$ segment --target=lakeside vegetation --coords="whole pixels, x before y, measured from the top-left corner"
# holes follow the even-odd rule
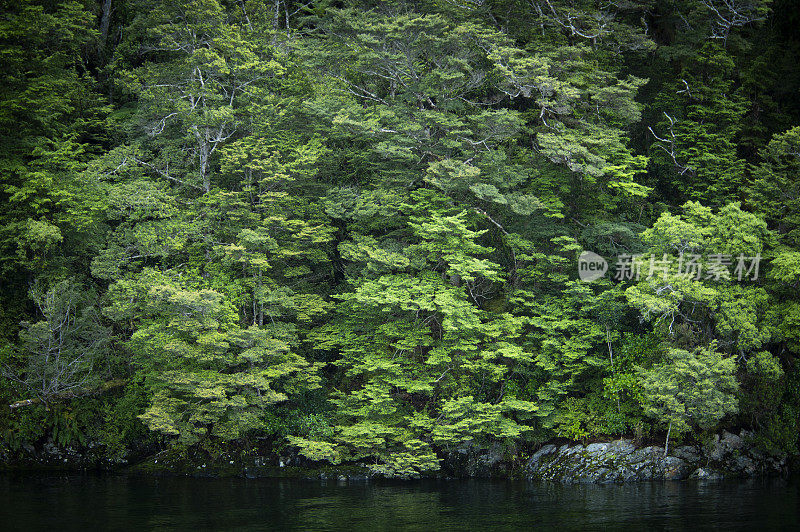
[[[800,403],[800,13],[792,0],[651,0],[610,2],[583,0],[265,1],[243,0],[5,0],[0,18],[0,175],[0,400],[0,450],[9,461],[32,445],[97,446],[111,459],[185,450],[214,456],[267,443],[325,463],[364,462],[378,475],[410,477],[437,471],[447,454],[465,446],[527,452],[554,438],[699,439],[723,428],[752,430],[755,446],[769,454],[797,456]],[[592,282],[580,280],[578,258],[588,250],[610,262],[608,274]],[[626,256],[641,275],[617,275],[615,259]]]

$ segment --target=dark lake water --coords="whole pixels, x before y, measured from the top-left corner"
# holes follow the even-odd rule
[[[788,530],[799,529],[800,487],[799,479],[758,481],[690,482],[660,482],[619,485],[566,485],[500,481],[423,481],[398,483],[378,482],[345,484],[334,481],[156,478],[138,478],[119,476],[0,476],[0,530],[240,530],[527,530],[531,529],[648,530]]]

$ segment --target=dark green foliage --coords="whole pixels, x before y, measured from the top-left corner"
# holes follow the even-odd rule
[[[92,306],[91,294],[84,292],[84,288],[70,279],[55,284],[46,291],[38,282],[31,288],[30,295],[38,310],[36,322],[22,322],[16,349],[12,348],[10,358],[3,368],[3,377],[13,380],[19,393],[48,406],[54,401],[81,391],[97,387],[101,379],[106,373],[110,336],[110,330],[101,324],[99,310]]]
[[[770,453],[798,453],[800,324],[800,63],[791,2],[691,0],[603,4],[588,1],[406,2],[276,2],[201,0],[25,1],[4,3],[0,32],[0,122],[6,135],[0,149],[0,326],[1,399],[14,406],[0,416],[3,450],[46,444],[90,446],[116,460],[170,448],[219,456],[228,449],[268,445],[312,460],[365,462],[377,475],[415,477],[439,470],[447,456],[471,449],[530,447],[557,436],[580,440],[671,431],[670,437],[734,427],[752,429],[760,446]],[[762,258],[759,278],[683,275],[677,261],[694,253],[703,272],[713,271],[713,254]],[[585,250],[610,258],[611,271],[593,284],[578,279],[578,257]],[[614,256],[639,254],[640,278],[614,278]],[[673,261],[651,276],[650,263]]]

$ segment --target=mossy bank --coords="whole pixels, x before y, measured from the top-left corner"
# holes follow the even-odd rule
[[[451,451],[443,459],[441,469],[424,476],[434,478],[507,478],[568,483],[621,483],[658,480],[749,478],[788,475],[792,468],[786,457],[769,455],[758,450],[751,444],[751,434],[745,431],[735,434],[725,431],[701,443],[676,446],[665,454],[663,447],[655,445],[637,445],[630,438],[585,444],[556,442],[545,444],[531,453],[517,450],[512,452],[499,446],[483,449],[465,445]],[[61,447],[48,443],[38,449],[31,446],[13,455],[3,455],[0,470],[91,471],[118,472],[137,475],[209,477],[284,478],[359,481],[383,477],[371,469],[369,463],[354,463],[334,465],[309,461],[298,454],[257,448],[222,451],[213,454],[197,449],[168,449],[146,457],[113,459],[104,456],[101,448],[90,445],[83,449]]]

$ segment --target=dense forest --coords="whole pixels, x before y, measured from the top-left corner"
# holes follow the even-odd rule
[[[0,22],[0,315],[0,450],[6,458],[48,441],[64,446],[98,446],[109,458],[141,457],[167,449],[216,455],[267,444],[324,463],[366,462],[377,475],[408,477],[438,471],[448,453],[465,446],[525,453],[556,437],[579,441],[623,436],[662,441],[695,441],[724,428],[747,429],[763,453],[797,456],[800,402],[800,10],[793,0],[423,0],[414,2],[250,0],[4,0]],[[587,282],[578,264],[587,250],[609,261],[606,274]]]

